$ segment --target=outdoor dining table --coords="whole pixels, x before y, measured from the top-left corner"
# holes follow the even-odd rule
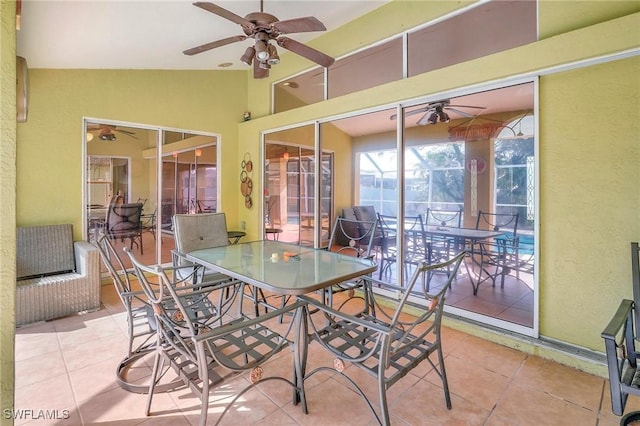
[[[447,227],[430,225],[424,227],[424,233],[427,235],[452,238],[456,242],[455,245],[461,250],[468,246],[468,254],[467,258],[470,258],[472,262],[478,265],[479,269],[477,278],[474,280],[469,270],[468,264],[465,261],[465,265],[473,290],[473,294],[476,295],[480,284],[485,280],[489,278],[489,272],[484,269],[482,248],[476,249],[482,241],[488,240],[504,234],[504,231],[496,231],[471,228],[451,227]],[[483,280],[481,277],[483,270],[488,276]],[[475,254],[480,254],[480,261],[477,260]]]
[[[321,249],[317,249],[271,240],[261,240],[219,247],[196,250],[186,254],[187,259],[208,268],[222,273],[265,291],[284,296],[295,296],[311,293],[354,278],[373,273],[377,269],[377,265],[373,260],[348,256]],[[298,331],[294,335],[294,367],[298,389],[304,391],[303,385],[306,365],[306,359],[309,340],[305,315],[306,306],[300,306],[294,316],[295,325]],[[294,390],[294,403],[303,402],[303,412],[307,412],[305,397]]]

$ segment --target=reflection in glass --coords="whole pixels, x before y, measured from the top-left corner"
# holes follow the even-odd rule
[[[329,227],[332,214],[332,178],[334,170],[332,153],[324,153],[320,167],[322,184],[320,190],[322,201],[317,203],[316,193],[317,187],[315,145],[315,127],[311,125],[268,134],[265,144],[264,171],[264,202],[263,206],[264,216],[265,238],[295,243],[311,247],[315,246],[316,235],[320,232],[320,241],[328,240]],[[316,224],[316,208],[321,222]]]
[[[403,69],[405,65],[409,77],[528,44],[537,40],[537,2],[533,0],[522,0],[512,1],[496,0],[478,3],[470,9],[419,29],[406,31],[407,47],[406,65],[403,56],[403,36],[399,35],[393,39],[341,58],[328,69],[328,98],[332,98],[404,78]],[[288,78],[274,85],[274,113],[285,111],[324,100],[324,68],[317,67],[302,74]]]
[[[274,113],[282,112],[325,100],[324,89],[324,68],[320,67],[316,67],[304,73],[287,79],[274,85]]]
[[[518,212],[520,217],[518,255],[520,259],[506,276],[504,288],[499,283],[494,287],[490,280],[481,284],[476,295],[466,274],[478,274],[478,265],[471,262],[468,269],[463,268],[445,303],[461,312],[468,311],[518,327],[533,327],[535,227],[534,202],[535,188],[534,83],[526,83],[442,100],[456,107],[445,109],[449,120],[420,120],[434,111],[436,102],[414,105],[404,110],[403,158],[402,171],[397,170],[396,121],[395,111],[378,112],[334,121],[333,125],[351,134],[356,168],[354,178],[355,205],[372,205],[392,229],[402,223],[405,231],[376,249],[377,262],[385,267],[378,273],[381,279],[401,284],[420,261],[434,262],[466,247],[470,248],[468,241],[444,237],[436,238],[426,230],[428,214],[435,212],[440,225],[475,229],[478,212]],[[404,206],[397,205],[399,190],[403,191]],[[433,285],[437,287],[439,278],[435,275]],[[484,274],[495,271],[493,264]],[[453,216],[455,221],[441,225]],[[403,221],[396,219],[402,210]],[[403,254],[391,262],[398,253]]]
[[[170,263],[173,244],[171,221],[173,214],[180,212],[189,213],[217,211],[217,184],[216,137],[187,132],[168,131],[123,125],[87,122],[85,126],[87,146],[86,175],[87,179],[85,192],[87,201],[86,218],[88,239],[93,237],[104,225],[110,202],[142,203],[142,243],[144,250],[133,249],[145,263]],[[163,141],[164,156],[159,154],[159,140]],[[162,176],[158,176],[158,170],[162,170]],[[122,241],[113,241],[117,246]],[[127,265],[129,261],[125,256],[124,260]]]
[[[537,33],[536,1],[492,1],[484,3],[463,13],[408,34],[408,75],[413,76],[451,65],[482,57],[536,41]]]
[[[390,82],[402,79],[403,75],[402,62],[403,58],[402,45],[402,37],[397,38],[338,60],[328,69],[329,93],[329,98],[333,98],[350,93],[381,85]]]

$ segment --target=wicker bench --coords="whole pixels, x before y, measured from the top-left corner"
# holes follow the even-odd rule
[[[52,319],[80,312],[97,310],[100,306],[100,259],[98,249],[88,241],[73,241],[72,224],[17,227],[16,244],[16,265],[17,269],[16,310],[15,316],[16,326]]]

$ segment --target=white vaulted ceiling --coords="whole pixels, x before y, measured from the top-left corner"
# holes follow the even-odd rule
[[[246,40],[191,56],[183,55],[184,50],[219,39],[242,34],[240,26],[193,5],[188,0],[113,0],[109,1],[87,0],[22,0],[21,27],[17,34],[17,54],[26,58],[30,68],[107,69],[217,69],[220,63],[233,63],[228,69],[248,69],[239,58],[252,41]],[[264,0],[264,11],[284,20],[308,16],[316,16],[330,31],[384,4],[390,0],[323,0]],[[260,0],[214,1],[213,3],[243,17],[249,13],[260,11]],[[307,42],[323,32],[290,34],[296,41]]]

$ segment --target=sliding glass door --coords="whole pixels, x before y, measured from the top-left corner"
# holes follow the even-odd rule
[[[312,247],[322,245],[328,241],[329,229],[332,215],[333,181],[333,153],[323,152],[322,159],[318,165],[314,143],[314,130],[312,125],[300,128],[269,134],[264,147],[264,234],[265,238],[271,238]],[[308,146],[281,142],[297,136],[299,142],[304,142],[307,136],[312,143]],[[317,186],[316,172],[320,170],[320,187]],[[317,202],[320,193],[321,203]]]
[[[265,148],[265,229],[282,228],[280,239],[310,245],[307,229],[313,228],[311,234],[318,235],[319,247],[337,215],[358,211],[353,206],[365,206],[367,211],[375,211],[380,231],[389,235],[373,248],[379,268],[375,278],[402,286],[420,261],[434,262],[461,250],[475,250],[459,273],[445,302],[449,312],[527,335],[537,334],[535,254],[538,246],[536,220],[536,190],[535,80],[505,85],[495,85],[483,91],[463,92],[428,98],[392,108],[341,117],[318,123],[319,129],[311,125],[267,134]],[[498,232],[501,226],[482,224],[480,214],[506,214],[519,217],[515,238],[506,231],[483,246],[466,238],[435,238],[429,227],[448,229],[452,227]],[[499,264],[482,263],[482,250],[498,246],[503,252]],[[331,153],[330,165],[315,165],[312,157],[320,148]],[[306,221],[307,217],[321,220],[322,226]],[[320,188],[314,188],[314,175],[321,183]],[[328,224],[324,219],[325,208],[328,212]],[[437,287],[437,275],[432,284]]]
[[[218,136],[190,131],[178,131],[148,126],[113,122],[96,119],[85,119],[86,144],[85,169],[85,208],[86,238],[91,239],[105,230],[107,215],[111,203],[142,203],[142,240],[131,248],[136,256],[140,256],[145,263],[170,263],[173,248],[172,217],[177,213],[193,214],[217,211],[219,198],[217,157]],[[112,241],[117,245],[124,245],[123,241]]]

